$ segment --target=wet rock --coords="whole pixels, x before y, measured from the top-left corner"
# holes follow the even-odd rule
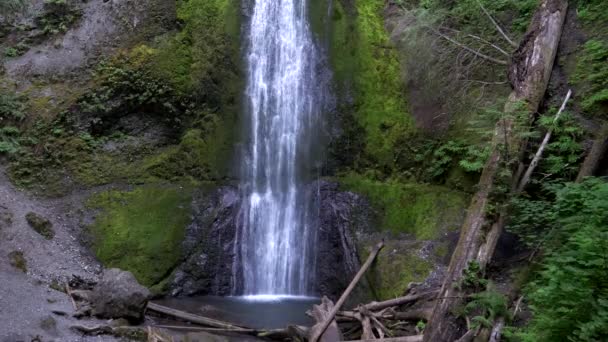
[[[326,295],[331,298],[336,299],[348,285],[361,266],[357,246],[356,234],[370,229],[373,216],[372,209],[364,197],[354,193],[340,190],[337,183],[325,181],[320,181],[311,185],[319,189],[315,200],[319,201],[320,209],[317,256],[316,292]],[[367,281],[363,280],[350,297],[353,302],[364,302],[371,298],[371,289]]]
[[[35,231],[46,239],[51,240],[56,235],[52,227],[52,223],[47,219],[33,212],[28,212],[25,217],[28,223]]]
[[[104,272],[101,280],[95,287],[91,296],[92,315],[102,318],[124,318],[133,322],[138,322],[143,319],[144,311],[151,294],[149,290],[138,283],[132,273],[118,269],[109,269]]]
[[[187,227],[184,241],[182,242],[183,261],[174,273],[173,279],[169,287],[170,294],[174,296],[183,295],[207,294],[214,295],[230,295],[233,287],[233,276],[232,268],[234,257],[234,244],[237,228],[237,221],[240,204],[239,192],[236,188],[226,186],[212,191],[202,190],[194,195],[192,206],[193,212],[193,222]]]

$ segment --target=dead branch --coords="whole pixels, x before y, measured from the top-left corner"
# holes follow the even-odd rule
[[[514,47],[518,47],[518,44],[511,40],[508,36],[502,29],[490,14],[485,8],[479,0],[477,0],[478,3],[484,13],[490,20],[494,25],[497,30],[501,35],[510,45]]]
[[[66,293],[70,299],[72,304],[75,311],[78,311],[78,306],[75,300],[70,287],[69,284],[66,283],[65,286]]]
[[[423,299],[432,297],[438,293],[438,290],[434,290],[432,291],[425,292],[418,294],[405,296],[385,301],[379,302],[374,302],[364,305],[365,309],[372,311],[376,311],[384,309],[390,307],[398,306],[417,301]]]
[[[425,27],[435,34],[457,46],[479,57],[494,63],[501,65],[508,65],[508,62],[503,60],[497,59],[477,51],[459,42],[429,26]]]
[[[384,246],[383,242],[379,242],[366,261],[337,302],[325,319],[322,323],[314,326],[311,330],[311,335],[310,342],[317,342],[331,323],[334,322],[334,318],[336,314],[344,303],[352,291],[359,282],[362,277],[367,270],[371,265],[377,256],[380,251]]]
[[[477,40],[485,44],[490,46],[496,50],[500,53],[507,57],[510,57],[511,55],[499,46],[481,37],[463,32],[452,28],[445,27],[441,27],[438,29],[442,29],[451,31],[457,33],[462,33],[467,37]]]
[[[502,317],[498,319],[491,332],[490,337],[488,342],[499,342],[501,338],[502,331],[504,327],[505,321],[503,317]]]
[[[516,191],[516,193],[521,193],[529,181],[533,172],[538,164],[547,145],[551,137],[553,132],[553,128],[550,128],[546,134],[542,142],[530,164],[524,175],[520,181]],[[569,90],[562,104],[553,121],[554,125],[558,121],[560,116],[564,110],[572,94],[572,90]]]

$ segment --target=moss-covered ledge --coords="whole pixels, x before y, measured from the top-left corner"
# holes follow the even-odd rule
[[[140,186],[130,191],[110,190],[93,195],[86,204],[89,209],[96,210],[98,214],[89,229],[93,244],[92,248],[99,260],[107,267],[116,267],[132,272],[141,284],[150,287],[162,282],[168,276],[179,261],[181,254],[180,245],[184,237],[185,229],[190,222],[192,187],[186,186],[157,184]]]

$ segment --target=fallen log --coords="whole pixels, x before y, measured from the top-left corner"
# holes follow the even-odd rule
[[[150,302],[149,302],[147,306],[147,310],[178,318],[189,322],[216,328],[238,330],[245,330],[249,328],[240,326],[227,322],[225,322],[194,314],[189,313]]]
[[[364,264],[348,286],[324,321],[316,324],[311,330],[310,342],[317,342],[324,333],[330,324],[336,324],[334,318],[337,313],[348,297],[375,259],[380,251],[384,246],[383,242],[379,242]]]
[[[424,342],[454,341],[460,338],[460,325],[453,313],[455,308],[462,304],[462,289],[454,285],[462,279],[464,272],[472,263],[477,263],[483,271],[493,254],[498,239],[506,221],[504,215],[500,215],[498,222],[492,222],[493,218],[488,216],[489,208],[494,205],[492,195],[495,190],[503,166],[510,167],[514,156],[520,156],[523,148],[521,138],[517,133],[517,122],[515,118],[523,103],[529,119],[536,113],[546,91],[553,66],[568,6],[568,0],[542,0],[518,49],[514,52],[509,72],[509,79],[513,89],[505,105],[504,111],[506,115],[496,125],[490,155],[481,173],[478,190],[473,197],[462,226],[458,244],[455,249],[430,320],[425,330]],[[514,183],[512,179],[505,184]]]
[[[333,302],[324,296],[320,304],[314,305],[312,311],[309,312],[311,317],[317,322],[311,329],[310,333],[313,334],[315,329],[320,329],[322,323],[329,319],[330,323],[323,333],[322,331],[319,338],[321,342],[330,342],[342,340],[342,336],[338,326],[336,320],[330,317],[331,313],[334,308]]]
[[[358,340],[344,341],[347,342],[419,342],[423,341],[423,335],[415,335],[411,336],[406,336],[389,338],[377,339],[370,340],[368,339]]]

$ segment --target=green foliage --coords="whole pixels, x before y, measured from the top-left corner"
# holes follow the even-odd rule
[[[169,81],[180,94],[195,94],[199,102],[205,102],[212,108],[234,104],[239,95],[240,87],[240,74],[239,67],[241,63],[239,49],[239,6],[234,0],[189,0],[178,2],[178,18],[182,24],[181,30],[174,35],[166,37],[158,44],[153,62],[155,71],[163,78]]]
[[[503,24],[505,29],[509,32],[522,34],[525,31],[532,16],[538,5],[538,0],[470,0],[452,1],[432,0],[421,0],[419,6],[430,11],[439,12],[444,12],[445,19],[455,22],[464,29],[472,31],[477,33],[482,32],[491,32],[495,31],[494,26],[481,9],[479,3],[499,22]],[[494,32],[495,36],[499,33]]]
[[[23,9],[25,7],[26,1],[24,0],[3,0],[1,1],[0,2],[0,13],[9,15],[19,11]]]
[[[539,172],[546,175],[542,180],[546,180],[550,177],[551,180],[562,179],[569,179],[577,174],[579,166],[578,164],[583,154],[583,148],[581,143],[584,139],[584,131],[573,117],[565,112],[555,124],[553,116],[540,117],[539,128],[547,130],[552,127],[553,131],[551,139],[544,152],[543,157],[539,165]]]
[[[577,3],[577,10],[578,16],[583,23],[586,30],[594,34],[601,34],[601,32],[607,28],[608,16],[608,3],[603,0],[579,0]]]
[[[79,116],[87,118],[86,126],[93,135],[102,135],[121,117],[133,113],[141,112],[155,115],[170,127],[178,129],[182,127],[192,105],[188,99],[177,96],[172,86],[152,73],[150,69],[151,59],[154,51],[145,46],[141,46],[128,53],[121,53],[109,60],[100,63],[95,73],[95,81],[97,85],[92,92],[85,94],[78,102],[80,109]]]
[[[76,9],[66,0],[44,0],[44,12],[36,18],[36,23],[41,29],[43,35],[53,35],[66,32],[80,17],[81,15],[80,11]]]
[[[477,327],[492,328],[494,321],[499,317],[508,317],[509,315],[507,298],[502,294],[495,290],[493,285],[489,283],[486,290],[470,295],[470,300],[464,308],[464,314],[468,316],[472,316],[471,323],[471,328],[476,329]]]
[[[19,150],[20,131],[15,125],[17,125],[24,120],[26,107],[22,97],[4,91],[0,91],[0,154],[14,154]]]
[[[101,210],[90,230],[93,237],[93,250],[106,267],[116,267],[131,271],[142,284],[149,287],[162,281],[179,260],[181,252],[179,246],[184,236],[185,229],[190,219],[190,208],[191,192],[188,188],[163,186],[143,186],[128,192],[114,191],[103,192],[94,196],[86,204],[91,208]]]
[[[369,176],[364,176],[351,173],[340,178],[341,183],[346,189],[365,194],[370,200],[372,205],[380,211],[381,228],[397,233],[402,232],[414,234],[419,239],[436,239],[443,230],[455,229],[463,208],[466,202],[466,197],[463,193],[448,190],[444,187],[401,182],[391,179],[381,180],[375,180]]]
[[[414,131],[413,122],[407,112],[407,105],[404,94],[404,85],[401,79],[401,69],[398,55],[392,45],[384,26],[383,10],[385,2],[381,0],[359,1],[352,3],[333,1],[333,11],[327,19],[327,1],[313,1],[310,16],[314,29],[321,39],[329,44],[329,55],[334,78],[335,91],[340,107],[341,120],[347,123],[341,125],[353,132],[345,140],[359,139],[356,149],[351,149],[348,153],[357,154],[351,158],[358,162],[390,174],[396,167],[395,162],[402,147],[402,139]],[[345,154],[342,150],[335,154]],[[320,18],[326,18],[324,23]]]
[[[458,282],[453,285],[462,290],[466,289],[471,290],[478,291],[481,289],[485,289],[488,284],[487,280],[483,278],[483,273],[480,264],[476,261],[471,261],[467,267],[463,272],[462,278]]]
[[[591,178],[580,184],[569,184],[557,192],[556,201],[551,210],[553,222],[551,231],[544,246],[545,258],[542,263],[542,270],[527,289],[530,305],[535,315],[527,328],[518,335],[525,341],[602,341],[608,339],[608,262],[608,184],[600,180]]]
[[[23,98],[15,94],[0,90],[0,123],[5,124],[11,122],[22,121],[25,117],[25,106]]]
[[[608,108],[608,44],[602,40],[592,39],[585,43],[584,48],[578,59],[574,80],[580,88],[578,93],[578,97],[581,101],[582,108],[588,115],[595,116],[602,116],[606,118],[606,111]]]

